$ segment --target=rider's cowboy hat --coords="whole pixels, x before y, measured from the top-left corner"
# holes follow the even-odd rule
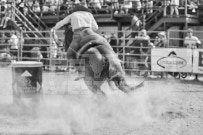
[[[87,8],[87,5],[85,1],[81,1],[80,3],[81,4],[74,7],[76,8],[73,8],[72,13],[79,11],[83,11],[90,12],[91,14],[91,10]]]

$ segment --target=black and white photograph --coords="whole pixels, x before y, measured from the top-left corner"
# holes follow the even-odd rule
[[[203,135],[203,130],[203,18],[203,0],[0,0],[0,135]]]

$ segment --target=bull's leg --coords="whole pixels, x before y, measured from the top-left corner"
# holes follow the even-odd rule
[[[124,78],[120,76],[119,76],[112,78],[112,81],[115,83],[116,87],[125,93],[129,93],[131,90],[131,89],[127,84]]]
[[[85,77],[84,80],[87,86],[91,92],[95,95],[99,97],[105,97],[106,95],[105,94],[101,89],[101,85],[102,85],[104,81],[94,81],[94,79],[92,78]]]
[[[112,77],[112,81],[114,81],[114,82],[117,87],[118,88],[125,93],[129,93],[135,91],[139,88],[143,86],[144,84],[144,82],[142,82],[139,84],[135,86],[129,86],[126,81],[124,77],[122,76],[117,76],[113,78]]]

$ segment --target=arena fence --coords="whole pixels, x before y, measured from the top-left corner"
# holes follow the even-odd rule
[[[57,31],[57,35],[59,36],[58,41],[59,46],[57,46],[51,35],[50,31],[40,31],[45,36],[42,38],[40,38],[34,34],[34,32],[25,31],[19,32],[15,32],[19,40],[18,49],[11,49],[10,38],[11,31],[1,31],[1,43],[0,47],[1,59],[2,63],[9,64],[9,60],[4,59],[6,58],[10,58],[11,55],[11,60],[22,61],[20,60],[27,61],[42,61],[44,64],[44,69],[54,71],[68,71],[68,69],[73,67],[68,64],[65,50],[63,46],[63,31]],[[101,34],[109,41],[122,63],[122,65],[126,72],[134,72],[139,74],[148,74],[151,70],[151,50],[154,48],[160,48],[154,44],[157,39],[159,31],[149,31],[147,32],[150,37],[150,42],[145,42],[147,41],[135,37],[139,35],[140,31],[133,31],[133,36],[131,31],[99,31],[100,35]],[[168,30],[170,31],[165,32],[166,36],[165,37],[167,40],[167,44],[164,46],[160,46],[163,48],[184,48],[183,43],[184,38],[186,35],[186,31]],[[198,37],[202,42],[203,38],[201,32],[202,31],[194,31],[194,35]],[[8,54],[8,56],[5,55]]]

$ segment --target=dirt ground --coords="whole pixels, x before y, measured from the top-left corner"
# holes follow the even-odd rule
[[[136,77],[128,77],[129,83],[135,85],[144,80],[145,80],[144,86],[137,91],[129,95],[123,93],[116,89],[111,90],[105,83],[102,90],[108,95],[106,99],[99,100],[89,92],[83,81],[73,81],[76,75],[69,73],[65,73],[43,72],[43,92],[39,103],[31,104],[30,98],[21,99],[24,101],[20,105],[16,105],[13,100],[12,88],[11,83],[12,83],[11,70],[10,68],[0,68],[0,134],[5,134],[9,135],[18,134],[24,135],[31,134],[35,135],[38,134],[47,134],[84,135],[203,135],[203,82],[191,81],[183,81],[175,79],[147,79]]]

